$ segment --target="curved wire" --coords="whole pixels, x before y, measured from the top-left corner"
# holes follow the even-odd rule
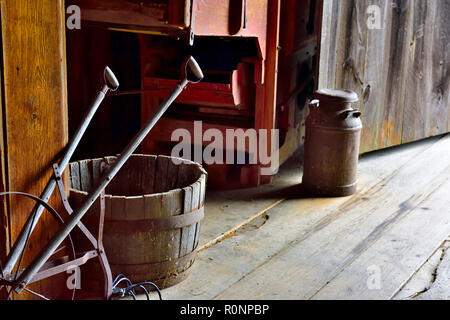
[[[64,224],[64,221],[57,211],[49,204],[40,198],[34,195],[26,193],[20,192],[13,192],[0,192],[0,196],[9,195],[15,195],[27,197],[35,201],[41,205],[50,212],[57,222]],[[29,238],[32,232],[32,225],[34,224],[34,220],[36,216],[36,210],[34,210],[32,223],[29,230],[27,232],[27,236],[24,248],[21,254],[20,260],[16,270],[15,279],[16,280],[23,258]],[[70,233],[69,232],[68,237],[72,250],[73,259],[76,259],[75,247]],[[74,300],[75,296],[76,289],[74,287],[72,294],[72,300]],[[7,300],[9,299],[13,289],[11,286],[11,290],[8,293]],[[27,290],[31,293],[35,294],[40,297],[40,295],[30,290]]]
[[[142,288],[147,298],[147,300],[150,300],[149,292],[148,291],[145,287],[146,286],[140,285],[138,286],[141,288]]]
[[[129,290],[131,291],[128,291],[128,295],[131,295],[133,298],[133,300],[137,300],[136,295],[133,290]]]
[[[120,274],[113,280],[112,285],[115,286],[116,286],[119,280],[119,279],[124,278],[126,278],[131,284],[131,281],[122,274]]]
[[[137,299],[135,289],[140,288],[143,290],[147,300],[151,300],[150,299],[149,291],[145,287],[145,285],[151,285],[157,292],[160,300],[162,300],[162,295],[160,290],[157,285],[152,282],[148,281],[142,282],[135,284],[132,283],[131,280],[122,274],[120,274],[114,279],[113,283],[113,292],[120,295],[122,298],[128,295],[133,297],[133,301]],[[119,283],[125,282],[129,285],[125,287],[119,287]]]
[[[133,290],[139,287],[141,287],[141,288],[145,285],[150,285],[154,287],[158,294],[160,300],[162,300],[162,295],[160,290],[157,285],[152,282],[146,281],[147,282],[142,282],[135,284],[132,285],[124,289],[127,290]],[[145,291],[149,292],[146,290],[145,290]],[[148,295],[147,296],[148,298]]]

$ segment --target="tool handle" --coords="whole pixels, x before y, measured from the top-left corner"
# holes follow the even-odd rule
[[[105,80],[105,84],[90,107],[81,124],[74,135],[69,142],[67,146],[64,154],[58,165],[62,173],[65,170],[70,160],[92,119],[105,97],[106,93],[110,90],[116,90],[119,85],[117,79],[109,67],[106,67],[104,72]],[[4,273],[11,273],[20,255],[26,245],[27,239],[37,224],[44,210],[44,206],[40,204],[36,204],[28,218],[13,246],[6,260],[4,268]],[[48,202],[56,186],[56,182],[53,175],[52,175],[40,197],[44,202]]]

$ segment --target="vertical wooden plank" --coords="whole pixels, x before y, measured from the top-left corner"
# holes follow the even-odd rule
[[[280,0],[267,0],[268,9],[266,35],[266,42],[262,54],[265,59],[261,72],[263,77],[263,81],[255,83],[256,92],[255,103],[255,129],[267,129],[269,133],[267,150],[271,150],[271,129],[275,128],[276,114],[276,102],[278,79],[278,67],[280,31],[280,21],[281,5]]]
[[[379,128],[377,148],[382,148],[391,146],[401,144],[402,138],[403,116],[406,108],[405,97],[407,93],[406,86],[408,79],[408,69],[410,53],[410,39],[412,34],[413,16],[413,1],[397,1],[396,6],[390,9],[389,21],[386,27],[390,29],[390,44],[386,46],[384,62],[387,67],[382,70],[387,74],[385,94],[384,97],[373,91],[370,94],[372,99],[374,97],[383,103],[380,111],[379,124]],[[370,146],[362,145],[361,149],[363,152],[373,150]]]
[[[450,1],[435,1],[436,9],[431,17],[434,22],[434,30],[431,51],[432,51],[431,58],[431,95],[430,100],[431,104],[429,112],[430,115],[427,135],[431,136],[444,133],[450,131],[450,78],[448,74],[450,63],[449,47],[450,39],[450,27],[449,23],[450,9]]]
[[[192,194],[191,211],[194,210],[198,209],[200,202],[201,186],[201,182],[197,182],[192,185]],[[197,224],[194,224],[187,227],[188,229],[188,235],[189,233],[187,247],[189,251],[190,252],[194,250],[195,246],[195,238],[196,234]]]
[[[164,230],[160,232],[159,237],[160,244],[159,248],[160,256],[160,261],[165,261],[177,259],[179,254],[180,248],[180,229],[175,229],[173,230]],[[177,189],[164,194],[162,198],[162,202],[161,209],[165,217],[180,215],[183,211],[183,199],[182,194],[183,194],[181,189]]]
[[[203,207],[205,206],[206,186],[206,174],[202,174],[202,175],[199,181],[201,186],[200,185],[199,204],[199,209],[202,205]],[[195,229],[195,233],[193,250],[195,250],[198,246],[200,235],[202,221],[201,221],[196,224]]]
[[[277,76],[279,41],[280,19],[280,13],[281,9],[280,0],[269,0],[268,5],[267,41],[267,48],[265,66],[265,71],[264,88],[261,93],[264,95],[263,100],[263,105],[262,112],[257,112],[255,119],[255,129],[271,129],[275,128],[276,99],[277,87]],[[268,139],[269,143],[272,140]],[[269,147],[268,150],[272,150]]]
[[[155,179],[156,161],[157,157],[156,156],[152,156],[146,155],[144,159],[144,167],[141,174],[141,177],[142,195],[151,194],[154,192],[154,185]]]
[[[79,162],[80,173],[80,177],[81,187],[83,191],[89,192],[92,186],[92,180],[90,167],[89,162],[91,161],[87,160],[83,160]]]
[[[131,197],[127,197],[125,204],[125,209],[127,213],[127,220],[144,220],[145,218],[145,200],[143,196],[133,196]]]
[[[7,191],[7,179],[6,160],[5,150],[6,138],[4,129],[4,119],[5,107],[3,103],[3,97],[2,90],[0,90],[0,192],[4,192]],[[2,199],[0,206],[0,261],[4,261],[7,256],[10,247],[9,226],[9,215],[8,210],[7,201]],[[0,87],[3,87],[3,71],[4,70],[0,69]],[[7,298],[2,296],[2,293],[0,293],[0,299]]]
[[[117,245],[120,249],[120,256],[121,264],[138,264],[143,262],[142,257],[137,253],[145,253],[155,249],[155,247],[151,247],[150,245],[148,232],[132,232],[129,234],[120,234],[117,238],[121,243],[117,243]],[[127,197],[124,202],[126,214],[126,220],[129,221],[145,220],[145,198],[142,196],[134,196],[132,197]]]
[[[174,164],[172,160],[170,160],[168,164],[167,183],[166,188],[167,190],[171,190],[177,188],[178,173],[179,169],[182,166]]]
[[[169,163],[170,159],[167,157],[162,156],[158,156],[157,160],[156,161],[156,168],[155,179],[154,192],[158,193],[167,191],[166,187],[167,181],[167,176]]]
[[[154,194],[150,195],[144,195],[145,209],[145,219],[155,219],[163,217],[164,215],[162,211],[162,194]],[[147,233],[147,238],[148,248],[145,252],[146,254],[141,261],[150,263],[160,261],[160,242],[159,231]]]
[[[130,164],[128,176],[129,191],[128,196],[137,196],[142,195],[142,179],[141,177],[144,170],[145,164],[145,156],[139,155],[133,155],[128,161]]]
[[[319,75],[319,89],[326,88],[335,88],[335,82],[334,84],[336,68],[335,62],[336,56],[335,52],[338,40],[337,36],[338,26],[338,20],[336,16],[338,10],[339,0],[324,0],[323,5],[322,31],[321,40],[320,58]]]
[[[77,162],[70,164],[70,168],[71,184],[71,188],[78,190],[81,190],[80,177],[79,167],[79,163]]]
[[[70,184],[70,188],[73,188],[74,183],[74,179],[72,175],[73,170],[72,167],[73,167],[72,164],[69,164],[69,170]]]
[[[0,0],[1,9],[4,94],[4,127],[6,134],[6,156],[8,175],[8,189],[27,192],[39,195],[52,173],[51,164],[67,142],[68,136],[65,49],[65,12],[63,0]],[[10,219],[11,241],[15,240],[33,205],[31,202],[15,197],[10,201]],[[56,224],[51,222],[51,218],[43,217],[45,228],[35,230],[41,233],[31,245],[33,249],[30,256],[38,250],[50,234],[55,230]],[[66,287],[54,279],[48,286],[36,284],[33,288],[44,293]],[[50,203],[56,205],[55,200]]]
[[[127,219],[127,214],[125,206],[126,204],[126,197],[122,196],[112,196],[111,201],[111,220],[114,221],[122,221]]]
[[[133,160],[131,158],[127,160],[123,166],[119,171],[117,175],[112,181],[113,187],[114,185],[113,189],[116,195],[126,196],[131,194],[130,191],[131,187],[130,173],[133,168],[132,167],[132,162]]]
[[[386,139],[387,134],[392,135],[394,129],[392,125],[393,119],[397,117],[397,114],[387,119],[385,123],[380,121],[380,112],[389,108],[384,105],[384,98],[386,89],[386,84],[389,74],[390,42],[392,5],[390,0],[377,0],[364,3],[367,9],[371,5],[377,6],[380,10],[380,28],[369,29],[366,23],[361,27],[367,35],[364,65],[364,70],[363,89],[360,97],[363,115],[362,119],[363,123],[363,130],[361,136],[361,152],[377,149],[379,141]],[[369,15],[365,15],[365,20],[369,19]]]
[[[189,161],[185,161],[180,167],[178,171],[178,175],[177,186],[181,188],[185,187],[190,185],[200,178],[201,174],[200,174],[198,169],[197,169],[199,165],[196,163]]]
[[[97,184],[101,176],[100,167],[100,166],[102,159],[93,159],[89,164],[91,176],[92,178],[92,186],[98,185]]]
[[[179,257],[182,257],[189,253],[189,247],[188,249],[189,240],[189,227],[183,227],[181,230],[180,248],[179,253]],[[191,186],[189,186],[182,189],[184,194],[183,197],[184,202],[183,205],[183,213],[187,213],[191,211],[192,205],[192,198],[193,190]]]
[[[338,1],[337,6],[332,5],[333,12],[330,13],[332,21],[331,23],[334,29],[328,39],[333,38],[329,51],[330,55],[335,57],[329,60],[334,64],[328,63],[327,69],[331,69],[331,74],[335,78],[328,77],[327,83],[329,88],[340,88],[352,90],[358,94],[360,101],[354,104],[354,108],[360,108],[365,118],[367,113],[376,113],[376,109],[369,107],[365,108],[364,103],[363,95],[365,87],[364,83],[366,59],[367,37],[366,11],[369,1],[363,0],[350,0],[348,1]],[[370,134],[370,130],[364,128],[364,130]],[[327,71],[322,69],[322,74]]]
[[[122,196],[111,196],[111,221],[123,221],[127,219],[126,204],[126,198]],[[118,257],[122,257],[129,254],[130,249],[127,244],[127,242],[123,241],[120,237],[116,237],[118,238],[113,240],[113,245],[115,252],[114,256]],[[113,259],[110,263],[116,263]]]
[[[340,24],[337,38],[338,40],[336,52],[337,56],[336,61],[336,71],[335,86],[338,88],[343,88],[355,91],[361,98],[364,91],[364,73],[366,46],[367,37],[366,28],[366,10],[368,1],[363,1],[351,0],[349,1],[341,2],[338,19]],[[360,109],[363,109],[363,101],[360,101]]]
[[[402,142],[410,142],[427,136],[430,119],[431,103],[432,67],[432,54],[434,25],[434,16],[439,2],[435,1],[414,1],[413,26],[412,24],[413,32],[410,44],[410,63],[408,73],[407,91],[405,104],[407,107],[405,110],[403,122]]]

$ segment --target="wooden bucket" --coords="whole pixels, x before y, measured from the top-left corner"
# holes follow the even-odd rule
[[[199,164],[178,158],[181,164],[174,164],[172,157],[145,155],[132,155],[105,190],[105,220],[103,242],[113,275],[123,274],[133,282],[152,281],[162,288],[177,284],[187,277],[196,256],[204,204],[207,174]],[[102,159],[84,160],[70,164],[70,180],[71,184],[70,201],[74,208],[78,208],[88,195],[89,190],[98,182],[100,175],[100,165],[103,160],[110,165],[117,157],[107,157]],[[98,199],[82,220],[94,235],[98,235],[98,220],[100,209],[100,200]],[[83,237],[76,237],[77,251],[93,249]],[[97,274],[102,272],[98,263],[87,264],[88,274]]]

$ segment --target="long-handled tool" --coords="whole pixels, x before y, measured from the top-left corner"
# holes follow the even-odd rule
[[[163,102],[155,114],[142,128],[121,154],[116,161],[104,174],[94,189],[77,211],[75,211],[59,230],[18,278],[14,286],[15,292],[19,293],[26,288],[27,284],[32,280],[34,276],[51,256],[58,247],[77,225],[102,192],[122,167],[128,159],[148,134],[157,122],[184,89],[188,83],[197,83],[203,79],[203,74],[199,66],[193,57],[188,57],[184,62],[182,68],[182,76],[180,81],[173,91]]]
[[[119,83],[116,77],[109,67],[106,67],[104,71],[104,83],[103,88],[99,91],[95,100],[92,104],[84,118],[83,122],[77,130],[75,134],[68,144],[65,152],[58,166],[63,173],[68,164],[81,139],[100,105],[109,91],[115,91],[119,88]],[[21,254],[27,243],[29,236],[34,229],[44,209],[44,206],[38,203],[33,209],[33,210],[21,231],[10,252],[3,268],[3,273],[7,275],[11,273]],[[56,180],[53,174],[40,197],[44,202],[48,202],[56,186]]]

